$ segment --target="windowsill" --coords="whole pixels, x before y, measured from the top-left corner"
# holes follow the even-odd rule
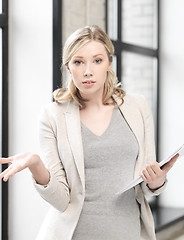
[[[156,232],[158,232],[168,227],[173,224],[178,222],[183,219],[184,219],[184,208],[176,208],[160,207],[156,207],[158,208],[153,208],[152,210],[153,218],[154,216],[155,228]]]

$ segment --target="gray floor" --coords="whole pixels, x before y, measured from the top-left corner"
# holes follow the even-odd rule
[[[184,240],[184,235],[181,236],[174,239],[175,240]]]
[[[157,233],[157,240],[184,240],[184,220],[181,221]]]

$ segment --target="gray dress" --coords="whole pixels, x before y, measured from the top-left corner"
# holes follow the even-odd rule
[[[91,132],[85,125],[81,123],[85,166],[85,199],[82,211],[76,228],[74,232],[72,240],[140,240],[140,217],[139,208],[135,198],[134,188],[128,191],[119,196],[114,194],[122,187],[131,181],[133,178],[135,163],[138,153],[138,145],[135,137],[133,133],[122,116],[119,109],[116,107],[114,109],[111,121],[108,127],[102,135],[98,136]]]

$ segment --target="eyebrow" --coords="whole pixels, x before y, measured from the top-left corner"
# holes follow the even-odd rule
[[[73,58],[79,58],[83,59],[85,57],[81,56],[75,56],[74,54]],[[105,56],[102,54],[96,54],[92,57],[94,58],[98,56]]]

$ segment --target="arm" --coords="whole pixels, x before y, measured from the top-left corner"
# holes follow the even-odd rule
[[[41,157],[44,163],[50,174],[50,179],[49,183],[45,186],[41,185],[34,181],[34,184],[41,197],[51,204],[54,207],[58,210],[64,212],[67,207],[70,201],[69,185],[68,184],[64,167],[61,160],[58,152],[56,132],[56,127],[53,118],[48,115],[47,110],[43,109],[40,115],[39,124],[39,138],[41,150]]]
[[[156,161],[155,150],[154,129],[154,124],[151,110],[147,102],[143,96],[141,103],[140,101],[140,110],[141,112],[144,125],[144,164],[143,169],[141,173],[141,177],[142,177],[144,181],[141,185],[144,193],[147,196],[151,196],[160,194],[165,186],[167,172],[169,171],[175,162],[177,158],[177,156],[175,157],[161,169]]]
[[[174,156],[168,163],[163,166],[163,168],[160,168],[157,162],[153,162],[155,163],[149,165],[145,168],[143,170],[141,176],[144,181],[145,182],[146,182],[150,190],[154,191],[158,189],[163,186],[166,180],[166,175],[168,172],[173,166],[177,159],[179,155],[180,154],[178,154]]]
[[[9,178],[18,172],[21,171],[26,168],[29,168],[33,176],[38,183],[41,184],[45,185],[46,184],[49,182],[50,176],[48,171],[45,167],[39,156],[35,154],[29,153],[22,153],[24,154],[20,154],[7,158],[0,158],[0,162],[1,164],[6,163],[10,163],[9,167],[0,174],[0,179],[2,179],[6,182]]]
[[[43,110],[40,119],[40,127],[39,125],[40,133],[40,144],[42,149],[43,155],[44,164],[41,159],[37,154],[27,153],[20,154],[7,158],[0,158],[0,163],[10,163],[9,167],[0,174],[0,178],[6,181],[12,176],[18,172],[26,168],[30,170],[32,174],[35,187],[42,197],[59,211],[65,211],[69,203],[70,199],[69,191],[69,187],[67,183],[65,171],[61,161],[58,154],[57,145],[57,141],[53,130],[48,120],[48,116]],[[47,166],[46,168],[45,163]]]

